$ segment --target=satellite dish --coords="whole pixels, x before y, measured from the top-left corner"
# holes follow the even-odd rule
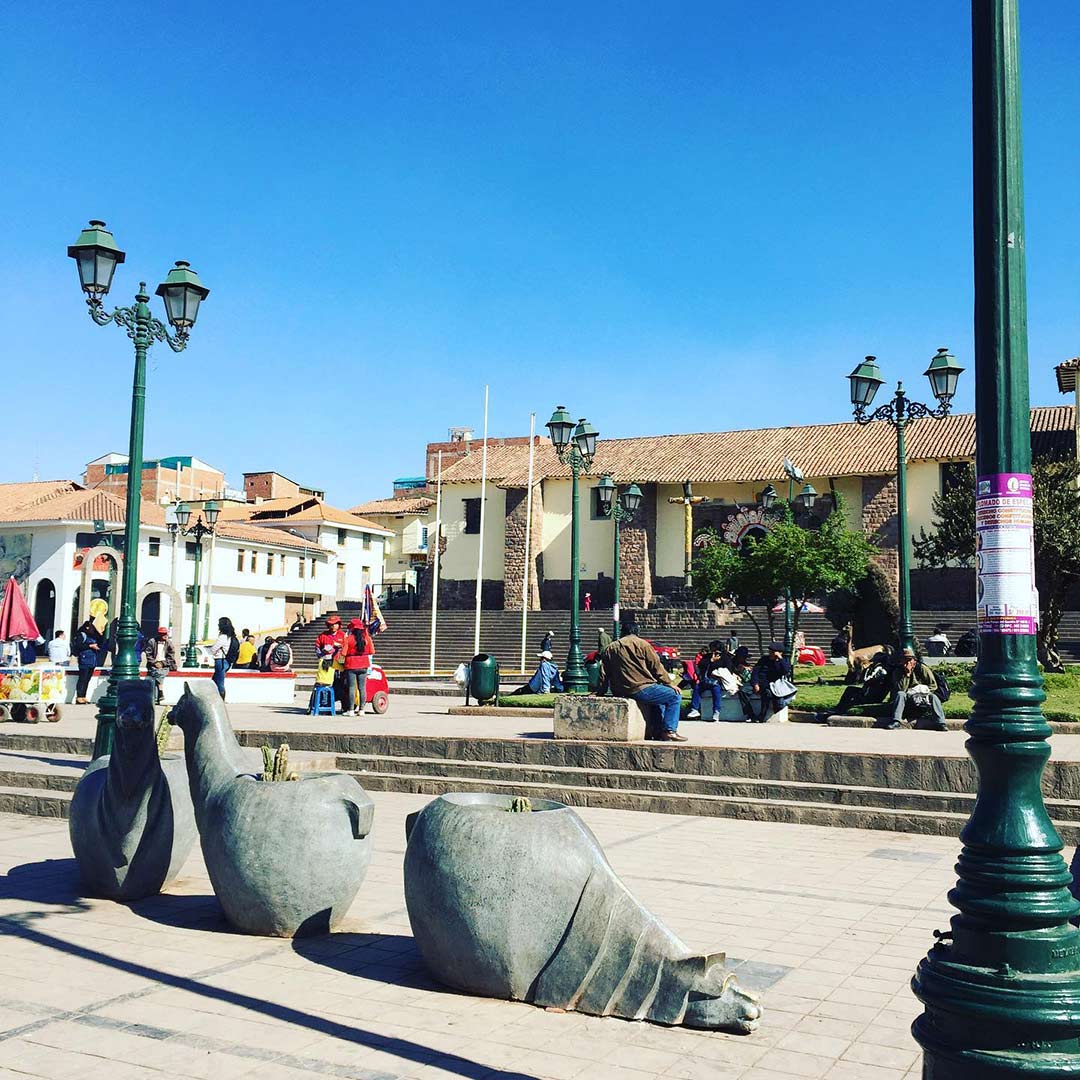
[[[788,477],[795,481],[800,481],[804,479],[804,475],[803,471],[794,465],[790,460],[785,458],[783,462],[783,470]]]

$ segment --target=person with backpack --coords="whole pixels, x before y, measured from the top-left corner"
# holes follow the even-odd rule
[[[219,636],[211,647],[211,656],[214,662],[214,669],[213,680],[219,691],[220,695],[223,701],[226,695],[225,688],[225,675],[236,662],[239,652],[240,644],[231,620],[226,617],[221,617],[218,621]]]
[[[87,619],[79,628],[75,636],[75,648],[78,664],[75,704],[87,704],[87,691],[95,668],[103,662],[105,652],[107,648],[105,638],[92,619]]]
[[[899,729],[906,717],[912,717],[915,728],[947,731],[938,682],[929,666],[922,662],[912,648],[904,648],[901,654],[901,664],[892,674],[893,712],[891,716],[880,719],[874,726],[887,729]]]
[[[362,716],[366,705],[366,681],[374,649],[371,637],[362,620],[354,617],[350,623],[342,653],[346,683],[346,695],[343,707],[343,715]]]
[[[292,647],[284,636],[279,636],[268,648],[269,665],[268,670],[273,673],[292,671],[293,654]]]

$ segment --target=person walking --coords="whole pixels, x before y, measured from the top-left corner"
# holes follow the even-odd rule
[[[542,641],[540,648],[541,653],[546,651],[550,652],[553,651],[554,639],[554,632],[549,630],[545,635]]]
[[[47,651],[50,662],[61,666],[67,666],[71,657],[71,651],[63,630],[56,632],[54,638],[48,643]]]
[[[752,722],[765,723],[768,717],[786,707],[794,695],[794,685],[792,681],[792,667],[784,652],[784,646],[776,641],[769,645],[767,653],[755,665],[752,676],[752,689],[759,699],[759,712],[752,716]],[[788,689],[792,692],[782,694],[777,691]]]
[[[366,682],[374,648],[370,634],[361,619],[355,618],[351,620],[342,653],[346,683],[346,699],[344,705],[344,713],[355,716],[363,715],[366,704]]]
[[[681,707],[681,694],[672,686],[673,675],[666,670],[652,645],[644,639],[634,634],[625,634],[602,652],[601,660],[603,675],[600,693],[608,689],[616,696],[630,698],[645,706],[658,706],[661,714],[660,730],[651,736],[660,741],[684,742],[688,739],[677,732]]]
[[[585,592],[584,597],[583,606],[584,612],[591,612],[592,606],[592,601],[591,592]]]
[[[76,633],[76,652],[78,667],[75,704],[87,704],[87,693],[90,681],[96,667],[102,662],[107,647],[104,636],[92,619],[87,619]]]
[[[891,718],[881,718],[873,726],[888,729],[898,729],[909,715],[915,720],[914,728],[947,731],[942,704],[938,696],[938,682],[930,667],[918,659],[911,647],[902,650],[900,666],[892,674],[893,712]]]
[[[159,627],[156,636],[147,643],[146,651],[147,671],[149,676],[154,683],[156,694],[156,704],[164,703],[163,684],[170,671],[178,670],[174,646],[169,637],[168,627]]]
[[[225,678],[227,673],[233,666],[239,653],[240,644],[231,620],[226,617],[221,617],[218,621],[219,635],[211,648],[211,656],[214,662],[214,669],[213,680],[223,701],[226,697]]]

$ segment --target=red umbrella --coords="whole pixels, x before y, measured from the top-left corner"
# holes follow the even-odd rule
[[[20,588],[14,576],[11,576],[7,583],[3,600],[0,604],[0,641],[6,642],[18,640],[37,640],[40,636],[39,630],[24,599]]]

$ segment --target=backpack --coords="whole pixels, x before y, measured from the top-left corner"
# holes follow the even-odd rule
[[[284,642],[275,644],[270,655],[270,663],[282,667],[287,667],[291,659],[291,654],[288,646]]]
[[[935,671],[935,677],[937,684],[937,696],[941,702],[945,702],[949,700],[951,696],[951,690],[945,675],[939,671]]]
[[[231,636],[225,659],[227,663],[230,667],[234,665],[238,657],[240,644],[237,637]]]

